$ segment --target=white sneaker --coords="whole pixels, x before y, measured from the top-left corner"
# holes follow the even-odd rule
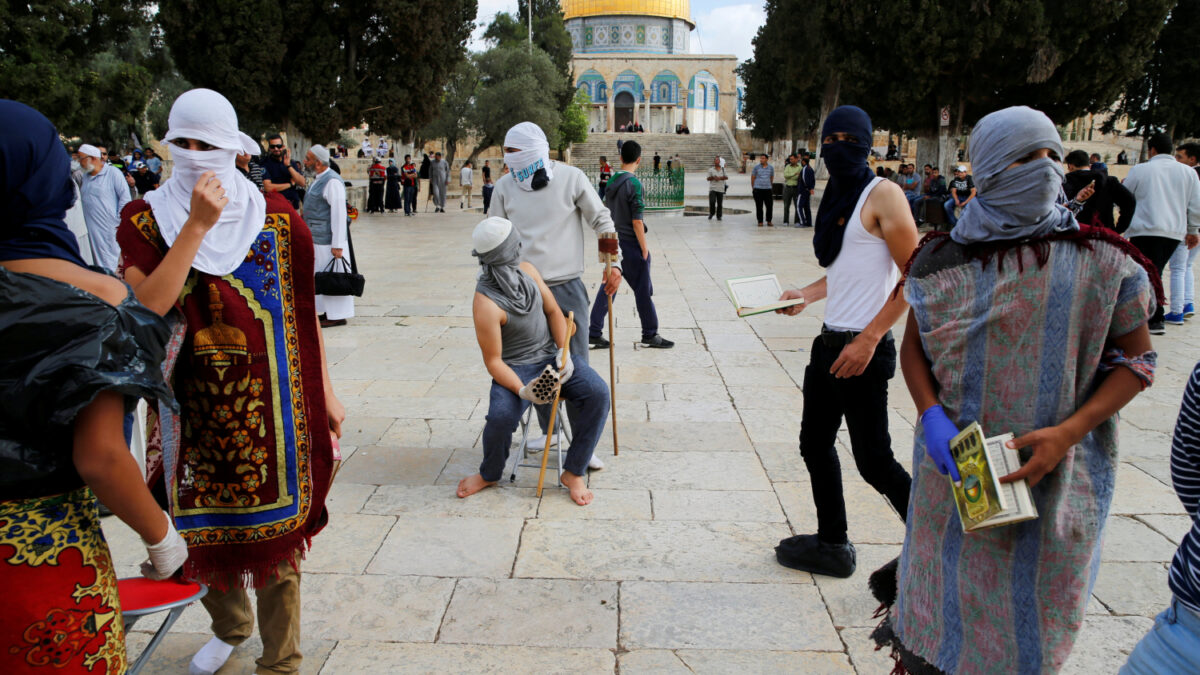
[[[234,649],[234,646],[214,637],[195,654],[189,666],[189,675],[214,675],[226,662]]]
[[[604,469],[605,465],[598,457],[594,455],[589,459],[588,466],[588,470],[600,470]]]
[[[544,449],[546,441],[546,435],[542,433],[531,431],[526,440],[526,448],[533,450],[539,450]]]

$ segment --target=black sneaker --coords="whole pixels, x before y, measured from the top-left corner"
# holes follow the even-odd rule
[[[645,347],[652,348],[668,349],[674,346],[674,342],[667,340],[657,333],[649,338],[643,338],[641,341],[641,345]]]
[[[835,545],[819,541],[815,534],[798,535],[782,540],[775,548],[777,561],[783,566],[798,570],[840,578],[847,578],[854,574],[856,567],[856,551],[850,542]]]
[[[1166,333],[1164,323],[1160,321],[1161,322],[1150,322],[1148,326],[1149,333],[1153,335],[1163,335]]]
[[[590,349],[602,349],[610,347],[610,342],[602,336],[597,337],[589,337],[589,343]]]

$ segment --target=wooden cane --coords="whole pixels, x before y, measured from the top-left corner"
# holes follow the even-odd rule
[[[547,467],[548,457],[555,434],[556,417],[561,393],[561,383],[554,397],[547,432],[546,442],[543,454],[537,487],[536,496],[540,498],[542,494],[545,475]],[[570,356],[570,341],[575,329],[574,314],[572,310],[567,317],[567,332],[563,349],[563,367]],[[559,470],[563,470],[560,465]]]
[[[613,302],[613,296],[606,293],[608,306],[609,343],[610,355],[610,401],[611,421],[613,433],[614,456],[619,455],[618,437],[615,407],[615,348]],[[616,259],[619,245],[616,233],[603,233],[599,235],[600,253],[601,259],[606,265],[604,278],[606,283],[611,273],[612,264]]]

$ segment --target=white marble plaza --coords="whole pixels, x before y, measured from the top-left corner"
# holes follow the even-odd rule
[[[773,315],[738,319],[724,291],[725,278],[774,271],[785,285],[800,285],[821,275],[811,249],[811,230],[755,228],[752,215],[727,215],[721,224],[701,217],[649,220],[655,294],[663,335],[677,343],[673,350],[641,350],[632,294],[623,289],[616,301],[617,414],[621,455],[613,457],[610,431],[597,451],[608,467],[590,476],[595,502],[581,509],[555,486],[535,498],[536,469],[464,501],[453,495],[457,480],[477,470],[489,385],[469,318],[476,261],[470,255],[470,231],[481,215],[455,210],[447,214],[360,217],[352,230],[367,288],[349,325],[325,332],[333,379],[348,412],[342,449],[348,455],[329,497],[330,522],[303,565],[303,672],[328,674],[405,673],[888,673],[891,660],[868,641],[876,605],[866,589],[866,575],[898,553],[904,529],[889,505],[856,475],[844,431],[840,440],[851,537],[858,549],[858,572],[846,581],[796,572],[777,565],[772,548],[783,536],[816,530],[810,489],[797,446],[802,398],[799,388],[812,340],[820,329],[823,302],[796,319]],[[1156,384],[1126,408],[1121,425],[1121,469],[1090,614],[1067,673],[1114,673],[1169,599],[1165,570],[1189,521],[1169,485],[1168,449],[1184,381],[1200,353],[1200,319],[1154,340],[1160,356]],[[196,604],[178,623],[146,672],[185,673],[190,655],[208,639],[206,613]],[[909,467],[914,409],[899,372],[890,387],[891,429],[896,456]],[[105,524],[120,576],[134,575],[145,550],[129,529],[110,517]],[[237,649],[222,673],[250,673],[261,645],[256,637]],[[144,620],[128,638],[133,655],[147,643],[153,620]],[[592,351],[591,364],[607,380],[608,352]],[[602,268],[595,263],[585,279],[594,290]],[[752,201],[730,199],[727,206],[753,209]]]

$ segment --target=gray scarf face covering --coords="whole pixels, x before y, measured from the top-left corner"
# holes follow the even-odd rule
[[[533,279],[518,268],[520,260],[520,241],[515,227],[500,245],[482,254],[472,250],[472,255],[480,259],[481,269],[475,290],[493,300],[502,310],[519,315],[525,315],[532,311],[539,296],[539,290]]]
[[[1012,163],[1041,148],[1049,148],[1062,157],[1063,149],[1059,135],[1053,123],[1044,113],[1025,106],[1014,106],[990,114],[981,119],[971,135],[971,151],[977,196],[964,210],[961,218],[951,233],[951,238],[961,244],[1008,241],[1045,237],[1055,233],[1080,229],[1071,211],[1055,203],[1065,174],[1060,163],[1050,158],[1038,159],[1010,168]]]

